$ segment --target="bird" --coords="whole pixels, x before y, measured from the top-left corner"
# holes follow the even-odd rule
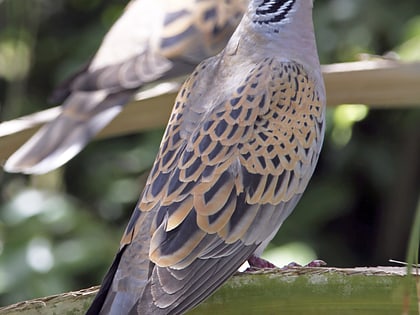
[[[247,5],[247,0],[132,0],[105,36],[97,52],[89,62],[56,89],[51,98],[55,103],[62,103],[62,111],[57,118],[44,126],[15,152],[9,157],[4,166],[4,171],[31,174],[44,174],[65,164],[82,150],[94,136],[110,122],[141,87],[148,83],[160,80],[166,80],[190,74],[198,63],[222,50],[242,17]]]
[[[320,154],[324,135],[326,94],[317,51],[312,18],[313,0],[250,0],[248,8],[235,32],[222,52],[200,63],[184,83],[178,94],[156,158],[142,193],[123,234],[117,254],[103,281],[99,291],[86,314],[112,314],[169,315],[183,314],[203,301],[235,273],[244,262],[257,263],[262,252],[299,201],[311,177]]]

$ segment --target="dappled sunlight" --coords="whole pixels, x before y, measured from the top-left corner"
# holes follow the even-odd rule
[[[354,124],[361,121],[367,117],[369,111],[367,105],[355,104],[349,104],[347,105],[341,105],[334,109],[333,117],[332,138],[333,142],[338,146],[344,146],[351,140],[352,134],[352,129]]]
[[[29,242],[26,253],[26,260],[28,264],[33,270],[38,272],[45,273],[50,271],[54,265],[54,258],[51,249],[51,243],[47,239],[43,238],[34,238]]]
[[[23,191],[16,196],[5,209],[4,216],[5,220],[12,224],[17,224],[30,217],[38,214],[44,211],[45,209],[43,206],[45,195],[41,192],[37,190],[33,189],[29,189]]]
[[[24,40],[14,38],[2,39],[0,35],[0,77],[2,77],[9,81],[14,81],[23,79],[28,73],[30,68],[31,54],[29,46]]]
[[[407,24],[405,34],[406,32],[406,40],[399,46],[395,50],[398,54],[401,59],[405,61],[420,61],[420,15],[411,19]]]
[[[308,245],[304,243],[300,242],[292,242],[290,243],[276,247],[270,247],[263,253],[262,257],[267,260],[279,267],[285,266],[292,262],[304,265],[318,258],[314,250]]]

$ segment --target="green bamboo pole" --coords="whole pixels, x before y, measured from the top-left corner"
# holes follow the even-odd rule
[[[195,315],[217,314],[222,315],[275,315],[282,314],[329,315],[366,314],[389,315],[402,314],[406,281],[405,273],[406,267],[350,268],[352,269],[326,268],[306,268],[302,267],[285,270],[262,271],[251,274],[239,274],[234,276],[213,295],[188,314]],[[96,288],[83,290],[30,301],[26,301],[0,309],[0,315],[23,315],[84,314],[96,293]],[[412,294],[410,304],[409,314],[418,315],[416,297]],[[410,278],[410,285],[415,291],[415,282],[418,275]]]

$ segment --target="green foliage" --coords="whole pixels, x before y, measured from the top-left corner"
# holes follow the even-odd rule
[[[0,304],[4,305],[21,300],[77,289],[99,283],[118,247],[118,241],[139,195],[158,148],[162,130],[94,142],[61,170],[42,176],[28,176],[0,173]],[[281,229],[270,249],[275,250],[282,246],[296,257],[317,257],[326,260],[330,265],[343,266],[386,264],[389,258],[404,260],[409,231],[420,190],[419,110],[370,110],[360,107],[340,107],[329,111],[327,135],[319,165],[307,191],[296,209]],[[47,99],[54,86],[84,63],[95,51],[103,35],[124,7],[121,1],[42,0],[2,0],[0,4],[0,99],[2,120],[48,108]],[[316,0],[314,11],[320,57],[323,63],[355,60],[358,53],[383,54],[395,48],[404,59],[419,59],[420,33],[420,3],[416,0],[397,2],[393,0]]]

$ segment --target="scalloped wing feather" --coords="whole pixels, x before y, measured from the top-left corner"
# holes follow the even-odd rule
[[[149,239],[149,247],[142,247],[151,261],[148,284],[142,298],[153,302],[157,315],[161,309],[170,310],[183,309],[198,303],[230,275],[262,244],[271,238],[296,205],[308,182],[317,160],[322,142],[324,110],[316,85],[300,65],[293,62],[279,62],[272,59],[265,59],[251,70],[246,79],[229,95],[208,99],[191,97],[198,84],[207,84],[206,78],[223,78],[220,67],[212,60],[202,63],[185,83],[178,96],[156,160],[137,208],[122,240],[121,247],[136,251],[138,240]],[[223,260],[224,268],[218,267]],[[203,79],[203,69],[207,70]]]

